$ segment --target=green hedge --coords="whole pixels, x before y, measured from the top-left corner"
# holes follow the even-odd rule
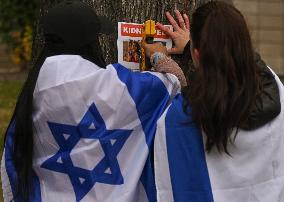
[[[13,61],[18,64],[25,66],[30,59],[32,42],[33,29],[34,23],[36,19],[38,8],[38,0],[0,0],[0,41],[5,44],[6,44],[11,54]]]

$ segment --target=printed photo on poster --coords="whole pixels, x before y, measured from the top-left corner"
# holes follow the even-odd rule
[[[141,41],[130,40],[128,41],[123,41],[123,60],[124,62],[128,62],[139,63],[139,59],[141,50]]]
[[[139,71],[139,65],[141,49],[142,32],[143,26],[142,24],[129,23],[119,22],[118,25],[118,38],[117,42],[118,52],[118,62],[128,68],[134,71]],[[156,30],[158,31],[154,37],[154,42],[160,42],[165,45],[168,49],[173,47],[172,46],[172,40],[160,30]],[[173,29],[171,25],[166,25],[171,29]]]

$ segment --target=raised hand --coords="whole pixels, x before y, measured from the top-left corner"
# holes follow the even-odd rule
[[[174,31],[172,31],[167,27],[160,23],[157,23],[157,28],[161,29],[164,33],[168,35],[173,41],[175,45],[175,47],[168,50],[168,53],[171,54],[182,54],[187,43],[189,42],[190,38],[190,33],[189,31],[190,25],[188,16],[185,14],[181,15],[181,13],[177,10],[175,10],[175,14],[178,20],[178,24],[172,15],[168,12],[166,12],[166,15],[169,21],[173,27],[174,29]]]

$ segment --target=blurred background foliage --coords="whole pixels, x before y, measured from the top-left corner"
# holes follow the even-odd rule
[[[37,15],[39,3],[37,0],[0,0],[0,39],[1,43],[5,44],[13,62],[21,67],[21,69],[26,69],[31,58],[32,48],[33,34],[33,30],[35,22]]]

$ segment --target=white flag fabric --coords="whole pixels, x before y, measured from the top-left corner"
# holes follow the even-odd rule
[[[183,99],[181,95],[177,95],[170,106],[158,121],[155,139],[154,159],[158,201],[165,202],[213,202],[284,202],[284,112],[283,108],[284,104],[284,87],[278,77],[274,74],[276,80],[278,85],[282,107],[281,112],[275,119],[258,129],[249,132],[241,130],[239,131],[234,145],[228,145],[231,157],[225,154],[221,154],[214,150],[208,154],[204,149],[204,143],[205,137],[192,121],[192,117],[183,112]]]
[[[61,55],[47,58],[41,69],[34,93],[34,111],[33,115],[34,127],[34,151],[33,166],[34,176],[33,180],[34,192],[33,201],[74,201],[123,202],[156,201],[155,187],[149,154],[149,148],[153,142],[157,120],[169,104],[171,99],[179,91],[180,85],[175,75],[146,72],[147,73],[134,73],[119,64],[110,65],[103,69],[79,56],[71,55]],[[1,165],[1,172],[4,201],[21,201],[15,194],[16,173],[12,160],[12,151],[13,123],[9,130]]]

